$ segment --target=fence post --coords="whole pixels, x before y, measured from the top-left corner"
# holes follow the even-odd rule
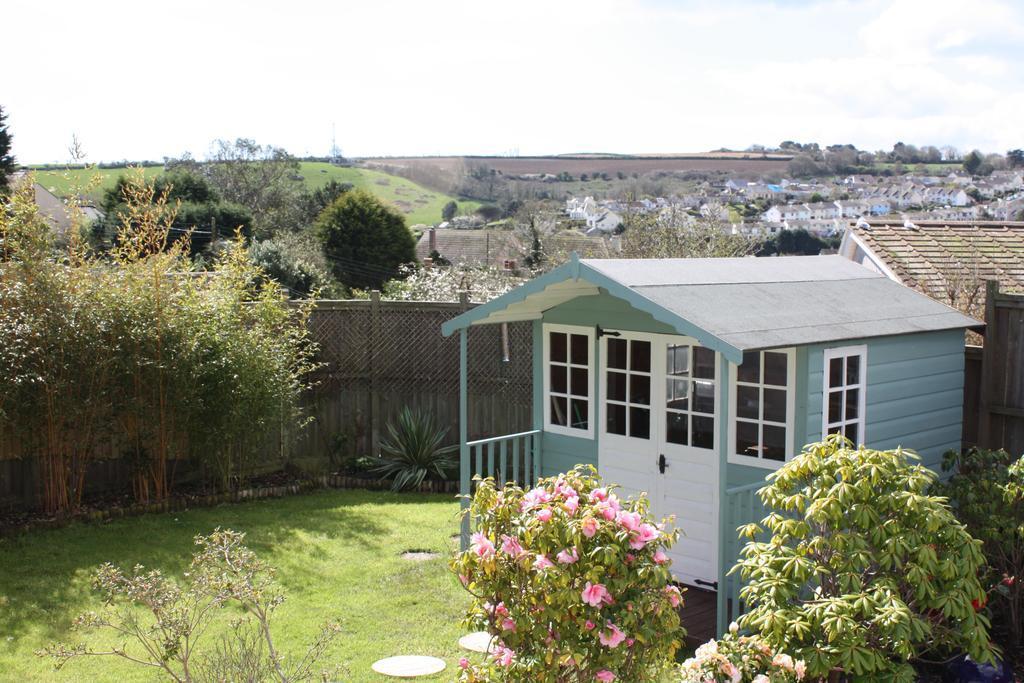
[[[994,385],[994,373],[999,371],[996,360],[997,354],[998,335],[996,329],[996,300],[999,290],[999,280],[986,280],[985,311],[985,320],[986,326],[982,351],[982,361],[979,396],[979,405],[980,409],[977,445],[981,448],[991,448],[991,424],[992,420],[991,407],[991,395]]]
[[[370,348],[370,408],[371,458],[379,454],[381,410],[380,399],[380,363],[379,348],[381,341],[381,324],[380,293],[379,289],[370,291],[371,313]]]

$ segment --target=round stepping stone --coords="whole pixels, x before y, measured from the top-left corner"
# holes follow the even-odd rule
[[[372,666],[373,671],[386,676],[398,678],[413,678],[432,675],[439,673],[447,667],[444,660],[435,657],[425,656],[395,656],[376,661]]]
[[[458,643],[463,649],[474,652],[483,653],[488,653],[494,650],[493,636],[485,631],[478,631],[466,635],[459,639]]]

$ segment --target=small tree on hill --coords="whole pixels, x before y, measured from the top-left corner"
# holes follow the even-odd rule
[[[0,106],[0,192],[5,191],[8,187],[8,177],[16,170],[16,162],[14,156],[10,153],[12,142],[12,137],[8,129],[6,121],[7,116]]]
[[[415,261],[415,243],[402,214],[364,190],[353,190],[342,195],[321,214],[313,227],[338,280],[349,287],[357,289],[379,289],[387,281],[401,275],[401,266]]]
[[[965,157],[962,163],[964,170],[968,173],[973,175],[977,173],[984,162],[984,158],[978,150],[974,150]]]
[[[452,220],[455,216],[458,210],[458,204],[454,201],[448,201],[442,209],[442,218],[444,221],[448,221]]]
[[[977,611],[986,594],[978,581],[985,564],[980,541],[973,539],[942,499],[925,493],[937,476],[925,467],[911,462],[913,455],[901,449],[882,451],[853,447],[842,437],[834,434],[821,443],[808,445],[800,455],[772,475],[758,494],[771,513],[758,524],[743,526],[741,534],[750,538],[736,567],[746,583],[740,594],[750,610],[738,619],[740,627],[759,632],[769,645],[806,661],[810,677],[827,677],[835,670],[865,680],[911,681],[915,678],[911,660],[966,652],[977,661],[992,661],[988,619]],[[770,536],[764,543],[752,540],[766,531]]]

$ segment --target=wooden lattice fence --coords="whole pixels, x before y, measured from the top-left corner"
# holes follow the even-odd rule
[[[458,337],[443,338],[440,325],[470,307],[462,303],[387,302],[374,298],[369,301],[320,302],[309,317],[314,337],[321,345],[320,361],[325,365],[316,375],[318,385],[310,400],[315,420],[292,448],[302,456],[321,457],[338,451],[362,454],[374,454],[389,421],[405,406],[431,411],[448,430],[453,443],[458,436],[459,368]],[[530,426],[532,386],[532,331],[529,323],[515,323],[505,326],[474,327],[469,334],[469,422],[471,435],[493,435],[519,431]]]

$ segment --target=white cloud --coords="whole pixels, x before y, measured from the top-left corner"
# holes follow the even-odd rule
[[[9,113],[16,154],[24,161],[64,161],[72,132],[79,134],[93,160],[204,153],[213,138],[244,136],[284,146],[295,153],[326,153],[334,122],[340,146],[349,154],[498,153],[516,149],[525,154],[592,150],[634,152],[697,150],[796,139],[854,143],[867,148],[890,147],[896,140],[1001,150],[1022,144],[1019,112],[1024,110],[1024,18],[1010,1],[980,0],[971,3],[901,0],[774,2],[522,0],[514,3],[386,0],[372,3],[278,2],[78,3],[67,0],[17,0],[8,11],[8,61],[0,88],[0,102]]]

